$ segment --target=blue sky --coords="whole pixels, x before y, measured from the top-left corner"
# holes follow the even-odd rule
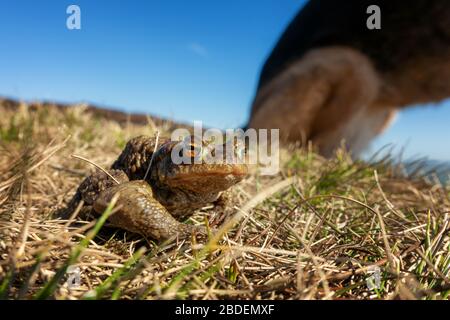
[[[125,1],[113,0],[44,0],[39,2],[20,0],[1,0],[0,8],[0,94],[23,99],[44,99],[65,102],[88,102],[129,111],[145,112],[185,121],[202,120],[206,125],[226,128],[245,124],[261,66],[281,33],[304,2],[291,0],[230,0],[224,1],[140,0]],[[450,134],[448,128],[450,117],[450,102],[438,106],[410,109],[400,115],[393,127],[373,144],[372,151],[388,143],[406,147],[405,156],[428,156],[433,159],[450,160]],[[82,29],[69,31],[66,27],[66,7],[75,3],[81,7]]]

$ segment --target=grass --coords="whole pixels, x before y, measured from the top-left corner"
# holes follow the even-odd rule
[[[0,297],[6,299],[450,299],[450,239],[449,235],[450,189],[434,179],[417,174],[406,176],[400,166],[387,156],[376,162],[353,161],[342,149],[331,159],[323,159],[311,150],[282,150],[280,173],[274,176],[260,176],[258,170],[253,170],[247,178],[231,190],[230,218],[203,243],[187,242],[158,243],[127,232],[109,227],[106,219],[113,209],[112,205],[98,221],[84,220],[76,215],[67,220],[59,219],[54,213],[69,201],[80,181],[94,169],[90,165],[70,156],[79,155],[107,168],[115,159],[128,139],[139,134],[154,135],[157,128],[163,135],[169,133],[166,126],[124,124],[91,115],[83,105],[63,109],[49,105],[31,109],[25,104],[14,110],[0,105],[0,231]],[[213,213],[214,207],[205,207],[189,219],[188,223],[201,224]],[[67,286],[68,270],[70,266],[79,268],[81,279],[79,287]],[[370,290],[367,285],[379,267],[380,287]]]

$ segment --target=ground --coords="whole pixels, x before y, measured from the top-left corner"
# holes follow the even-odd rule
[[[331,159],[323,159],[311,150],[282,150],[280,173],[274,176],[261,176],[255,168],[246,180],[234,187],[229,220],[205,242],[158,243],[111,227],[105,221],[110,209],[98,220],[86,220],[76,215],[64,221],[56,214],[70,199],[81,180],[95,169],[91,164],[71,155],[77,155],[105,168],[109,167],[129,139],[140,134],[155,135],[157,130],[165,134],[170,127],[149,118],[147,124],[121,123],[92,115],[82,105],[63,109],[49,105],[31,109],[25,103],[16,109],[0,105],[0,297],[12,299],[348,299],[450,299],[450,239],[449,234],[450,188],[440,185],[437,180],[419,174],[405,176],[401,167],[387,156],[376,162],[353,161],[342,149]],[[204,224],[214,209],[206,206],[185,223]]]

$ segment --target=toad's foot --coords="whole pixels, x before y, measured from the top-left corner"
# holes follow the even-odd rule
[[[115,185],[130,181],[129,180],[126,174],[121,170],[109,170],[109,175],[102,171],[97,171],[83,180],[67,207],[62,209],[57,212],[57,216],[67,220],[74,212],[82,200],[83,206],[80,208],[79,215],[84,218],[89,217],[92,212],[92,206],[99,193]]]
[[[115,195],[118,194],[118,199],[116,205],[117,211],[110,216],[108,220],[114,225],[129,231],[139,233],[145,236],[160,240],[168,239],[172,237],[186,238],[194,234],[205,236],[207,233],[205,228],[178,222],[153,196],[153,191],[146,181],[138,180],[134,181],[128,182],[113,186],[101,192],[93,205],[93,209],[100,214],[105,210]]]
[[[209,220],[209,225],[213,228],[215,228],[221,224],[226,220],[233,214],[234,210],[232,206],[231,207],[233,196],[229,190],[225,190],[220,196],[214,203],[214,207],[213,212]]]

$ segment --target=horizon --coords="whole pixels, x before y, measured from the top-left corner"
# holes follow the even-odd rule
[[[0,95],[22,100],[43,100],[67,103],[85,102],[127,112],[140,112],[184,122],[203,121],[205,125],[223,129],[243,126],[247,119],[261,68],[265,59],[288,24],[305,2],[288,0],[276,2],[269,0],[241,2],[235,0],[225,3],[169,1],[129,1],[125,7],[119,0],[91,2],[84,0],[74,2],[51,0],[30,9],[34,1],[22,0],[0,4],[1,36],[3,40],[0,44],[1,54],[0,65],[3,75],[0,79]],[[403,147],[405,158],[424,157],[441,161],[450,161],[450,144],[447,126],[450,118],[450,99],[439,104],[405,109],[386,132],[375,140],[366,156],[393,142],[399,152]],[[66,25],[66,9],[72,3],[81,7],[82,30],[67,30]]]

